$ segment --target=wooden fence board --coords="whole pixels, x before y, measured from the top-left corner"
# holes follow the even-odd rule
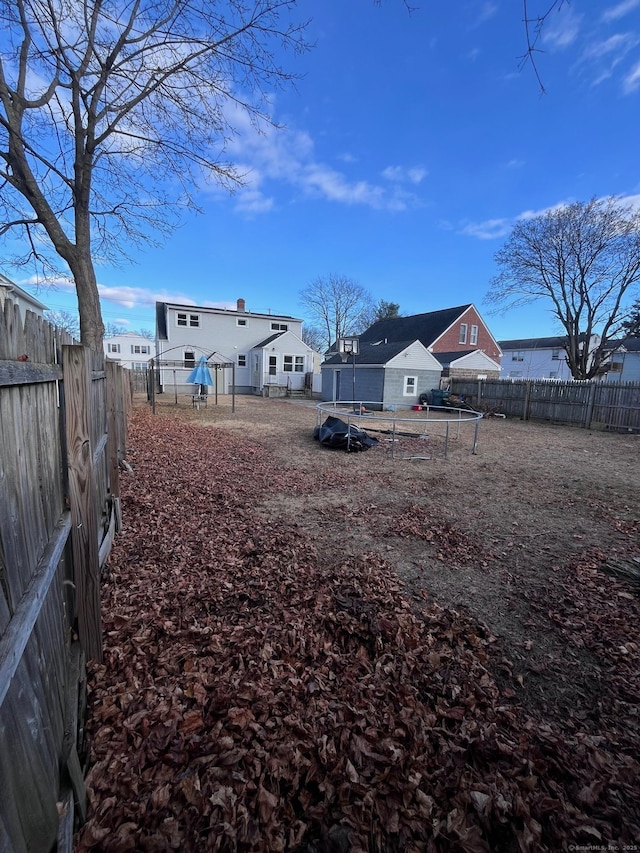
[[[102,630],[101,626],[99,582],[100,576],[98,543],[96,538],[97,528],[96,498],[94,492],[93,457],[89,422],[86,401],[91,399],[90,384],[90,363],[88,349],[77,346],[64,346],[63,351],[67,420],[66,425],[70,499],[72,511],[72,544],[75,564],[84,568],[75,576],[78,592],[78,615],[80,639],[88,658],[102,659]]]
[[[86,794],[76,744],[76,729],[83,724],[72,709],[85,704],[77,689],[85,679],[77,674],[79,656],[70,656],[72,629],[77,622],[84,653],[100,660],[102,650],[99,590],[99,561],[107,558],[117,528],[113,508],[119,490],[117,479],[118,454],[126,448],[126,402],[121,367],[114,366],[115,376],[111,381],[101,353],[91,353],[29,311],[24,322],[17,307],[6,299],[0,320],[0,853],[33,850],[48,851],[59,837],[58,850],[70,853],[74,814],[84,816]],[[56,803],[68,796],[70,780],[74,791],[66,815],[59,818]],[[123,412],[113,435],[113,395],[109,382],[115,389],[115,406]]]
[[[481,411],[494,410],[511,417],[541,420],[580,426],[591,429],[609,429],[619,431],[640,431],[640,383],[612,383],[546,380],[469,380],[452,378],[450,382],[452,392],[462,397],[473,406]]]

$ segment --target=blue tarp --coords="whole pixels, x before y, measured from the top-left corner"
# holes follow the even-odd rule
[[[214,384],[210,371],[207,365],[207,360],[205,356],[202,356],[192,371],[187,379],[187,382],[197,384],[203,386],[213,386]]]

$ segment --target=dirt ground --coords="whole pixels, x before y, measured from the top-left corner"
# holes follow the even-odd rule
[[[318,418],[315,402],[239,397],[233,413],[229,397],[199,409],[161,397],[154,417],[143,398],[135,400],[127,458],[131,469],[121,475],[123,529],[116,538],[101,585],[105,659],[88,664],[86,727],[88,818],[76,837],[76,853],[243,851],[249,853],[530,853],[585,849],[637,849],[640,844],[640,660],[638,583],[611,576],[611,562],[624,567],[640,557],[640,438],[494,417],[480,421],[475,455],[472,424],[452,431],[445,459],[442,424],[403,424],[398,442],[372,417],[364,416],[380,443],[365,452],[330,451],[313,438]]]
[[[607,433],[513,419],[487,418],[479,423],[477,454],[473,455],[473,423],[451,440],[445,460],[441,435],[435,436],[436,450],[432,459],[409,459],[401,448],[392,459],[388,441],[377,432],[380,444],[366,452],[350,453],[322,448],[312,435],[318,419],[315,402],[238,397],[232,414],[230,398],[222,397],[197,411],[185,397],[178,405],[159,399],[157,414],[182,417],[192,422],[243,434],[278,460],[280,483],[286,470],[304,471],[323,485],[311,497],[286,487],[255,510],[273,524],[291,526],[317,546],[327,568],[367,552],[377,552],[395,568],[409,595],[422,602],[430,596],[440,605],[467,611],[503,640],[505,654],[504,677],[528,707],[559,712],[596,699],[596,688],[603,678],[602,665],[575,637],[581,623],[567,624],[561,612],[580,568],[596,569],[612,557],[630,558],[640,553],[640,436]],[[605,574],[597,573],[605,609],[620,600]]]

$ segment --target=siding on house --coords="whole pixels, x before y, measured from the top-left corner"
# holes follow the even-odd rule
[[[251,393],[254,388],[252,375],[254,371],[251,355],[253,348],[275,334],[288,331],[293,332],[299,340],[302,334],[302,320],[291,316],[256,313],[246,310],[244,299],[238,299],[236,309],[213,308],[160,302],[156,303],[157,356],[160,361],[175,361],[184,365],[176,367],[178,393],[188,393],[192,388],[185,382],[191,368],[191,359],[185,360],[187,354],[195,356],[195,362],[204,354],[211,361],[235,364],[236,393]],[[219,390],[223,393],[230,393],[233,373],[229,367],[214,372],[218,376]],[[165,369],[161,368],[161,384],[171,388],[173,383],[172,368]]]
[[[444,352],[467,351],[471,348],[484,351],[489,357],[499,362],[502,352],[498,342],[494,339],[474,305],[469,305],[455,320],[453,324],[448,328],[435,340],[429,348],[433,353]],[[477,327],[477,342],[472,342],[472,335],[473,327]],[[466,332],[461,328],[466,325]],[[463,341],[461,331],[464,335]]]
[[[42,318],[48,307],[26,291],[21,288],[6,277],[0,273],[0,310],[4,310],[5,300],[10,299],[13,303],[19,307],[23,323],[25,320],[26,311],[31,311]]]
[[[354,366],[350,357],[345,363],[336,355],[322,365],[322,400],[352,401],[361,402],[373,405],[377,404],[387,406],[393,404],[413,405],[419,401],[420,394],[439,386],[441,367],[438,361],[418,340],[410,342],[371,344],[361,344],[360,351],[355,360],[355,396],[354,391]],[[413,394],[407,393],[407,377],[412,379]]]
[[[118,362],[123,368],[134,370],[143,370],[147,368],[150,360],[156,356],[156,346],[154,341],[141,335],[130,333],[131,334],[116,335],[104,339],[103,346],[105,355],[110,359]]]
[[[566,353],[564,349],[565,338],[560,336],[552,337],[501,341],[500,345],[503,352],[501,378],[524,379],[550,378],[566,381],[571,380],[572,376],[566,360]],[[590,350],[594,349],[599,342],[598,336],[592,336],[589,344]]]

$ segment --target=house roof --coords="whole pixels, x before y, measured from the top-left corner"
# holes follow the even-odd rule
[[[631,338],[626,338],[623,343],[623,345],[627,352],[640,352],[640,337],[633,337]]]
[[[409,347],[415,340],[408,340],[386,343],[368,343],[364,342],[360,339],[359,353],[355,358],[356,365],[384,365],[397,355]],[[353,357],[349,354],[345,363],[338,353],[323,361],[323,365],[339,365],[344,364],[349,365],[353,364]]]
[[[468,304],[446,309],[403,317],[392,318],[381,320],[375,323],[359,336],[362,342],[388,341],[411,341],[418,340],[426,347],[430,346],[466,311],[473,305]]]
[[[251,348],[255,349],[259,349],[263,348],[271,343],[286,333],[287,332],[281,331],[282,332],[277,332],[260,342],[256,344]]]
[[[475,348],[463,351],[441,352],[434,352],[433,355],[443,367],[449,366],[451,362],[463,357],[471,354],[477,351]]]
[[[525,350],[548,349],[563,348],[567,340],[567,335],[560,336],[533,338],[510,340],[498,341],[499,345],[502,350]],[[579,339],[582,343],[588,338],[585,334],[580,334]]]
[[[32,295],[14,283],[5,276],[0,273],[0,285],[5,291],[7,296],[14,294],[23,300],[33,305],[40,310],[47,310],[47,306]]]

